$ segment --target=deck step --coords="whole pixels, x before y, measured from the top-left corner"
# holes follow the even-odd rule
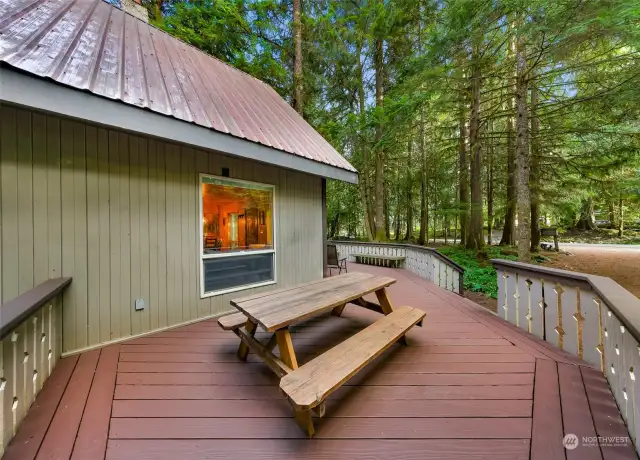
[[[401,307],[335,347],[290,373],[281,379],[280,387],[289,398],[297,411],[307,411],[321,404],[330,394],[341,386],[360,370],[372,361],[397,341],[403,337],[408,330],[422,320],[427,315],[424,311],[411,307]]]
[[[218,323],[223,330],[235,330],[245,325],[247,321],[247,317],[242,313],[238,312],[219,317],[218,319]]]

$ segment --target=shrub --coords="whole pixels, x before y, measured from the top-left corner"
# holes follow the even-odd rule
[[[464,280],[463,278],[464,289],[475,292],[481,292],[493,298],[497,298],[497,278],[496,271],[491,264],[490,259],[503,259],[515,261],[518,258],[512,254],[509,248],[505,248],[494,246],[490,246],[485,248],[480,252],[465,249],[459,246],[454,247],[444,247],[438,248],[439,252],[447,256],[465,269]],[[508,253],[503,254],[503,250]]]

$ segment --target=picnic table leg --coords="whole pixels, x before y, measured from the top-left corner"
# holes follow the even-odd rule
[[[299,425],[307,434],[311,438],[316,433],[314,428],[310,410],[306,411],[295,411],[295,417],[296,421]]]
[[[243,361],[246,361],[248,355],[249,349],[247,345],[241,340],[238,350],[237,354],[239,359]],[[258,325],[250,320],[247,320],[245,327],[248,334],[252,337],[254,336]]]
[[[380,305],[373,302],[370,302],[361,297],[357,299],[356,299],[351,302],[364,308],[366,308],[373,311],[384,314],[384,313],[381,306]]]
[[[272,351],[276,346],[277,344],[276,335],[275,333],[271,335],[271,336],[265,345],[265,348],[270,351]]]
[[[322,402],[322,403],[315,407],[314,410],[316,412],[317,416],[321,418],[325,416],[326,411],[326,407],[325,402]]]
[[[385,288],[381,288],[375,292],[376,296],[384,314],[387,315],[393,312],[393,308],[391,303],[387,295]]]
[[[385,288],[382,288],[375,292],[376,296],[384,314],[387,315],[393,312],[393,307],[387,295]],[[404,345],[408,345],[406,336],[402,336],[398,341],[404,344]]]
[[[334,308],[331,313],[332,316],[341,316],[342,313],[346,305],[345,303]]]
[[[298,368],[297,360],[295,354],[292,343],[291,336],[289,330],[285,328],[277,331],[275,333],[278,346],[280,354],[280,359],[289,367],[294,370]]]

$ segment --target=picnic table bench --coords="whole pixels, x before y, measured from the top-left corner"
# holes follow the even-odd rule
[[[315,432],[311,415],[311,410],[316,410],[321,418],[324,414],[324,400],[360,370],[382,353],[394,343],[400,341],[406,343],[405,334],[412,327],[422,321],[426,312],[410,307],[404,307],[394,310],[387,296],[385,288],[394,283],[396,279],[361,273],[351,273],[278,290],[232,300],[231,304],[241,312],[220,317],[218,321],[222,329],[234,331],[241,341],[238,351],[239,359],[246,360],[249,350],[255,353],[281,378],[280,388],[286,394],[294,409],[296,421],[311,438]],[[385,316],[340,344],[299,367],[288,326],[330,311],[334,316],[340,316],[347,302],[385,314]],[[264,344],[254,338],[258,326],[274,335]],[[376,295],[378,303],[367,301],[363,297],[373,291]],[[276,345],[280,351],[278,357],[272,351]]]
[[[350,254],[355,258],[356,262],[362,264],[383,266],[397,268],[401,267],[404,264],[405,258],[404,256],[393,256],[378,254],[374,255],[372,254],[356,253]]]

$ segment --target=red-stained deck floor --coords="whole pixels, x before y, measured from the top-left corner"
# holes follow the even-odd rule
[[[213,319],[122,343],[61,360],[3,457],[22,460],[35,458],[78,459],[308,459],[501,459],[570,460],[637,458],[632,446],[562,448],[564,433],[586,436],[628,436],[603,374],[576,359],[524,333],[472,303],[424,281],[406,271],[350,264],[350,269],[390,275],[399,281],[388,290],[395,306],[412,305],[428,311],[424,326],[409,331],[410,347],[397,344],[328,399],[326,417],[316,421],[317,437],[306,440],[292,417],[292,409],[278,390],[277,379],[254,355],[246,363],[236,360],[237,336],[221,330]],[[342,317],[318,318],[296,328],[293,341],[301,363],[374,322],[377,314],[349,304]]]

